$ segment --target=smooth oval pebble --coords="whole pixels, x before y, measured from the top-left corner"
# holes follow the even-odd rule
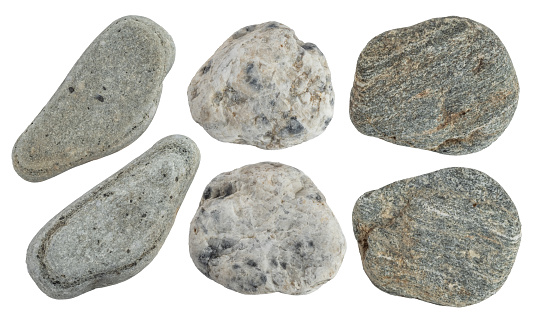
[[[252,145],[262,149],[281,149],[302,143],[315,137],[322,133],[331,121],[333,113],[334,97],[330,72],[325,58],[321,51],[312,43],[304,43],[297,38],[293,30],[282,24],[274,21],[242,28],[225,41],[209,60],[201,67],[190,83],[188,90],[188,96],[192,117],[198,123],[215,139],[225,142]]]
[[[413,298],[441,305],[461,307],[480,302],[497,292],[506,280],[514,263],[521,239],[521,226],[515,205],[500,185],[487,175],[476,170],[465,168],[449,168],[396,182],[377,190],[365,193],[357,201],[352,214],[354,232],[358,243],[365,272],[376,287],[390,294]]]
[[[161,27],[147,18],[136,16],[127,16],[117,20],[104,30],[90,45],[81,56],[51,99],[15,143],[12,153],[12,160],[15,170],[23,179],[34,182],[46,180],[79,165],[111,154],[120,150],[134,141],[147,129],[157,109],[162,89],[162,83],[166,75],[171,68],[175,57],[175,48],[171,36]]]
[[[477,152],[487,147],[501,135],[509,124],[515,112],[518,100],[519,87],[515,71],[508,53],[499,38],[486,26],[466,18],[448,17],[431,19],[413,26],[384,32],[370,41],[359,56],[350,103],[350,117],[355,127],[363,134],[379,138],[395,144],[433,151],[444,154],[459,155]]]
[[[40,289],[50,297],[58,299],[72,298],[96,288],[103,287],[122,282],[137,274],[151,262],[164,242],[173,224],[178,211],[197,170],[200,159],[199,151],[195,143],[185,136],[173,135],[160,140],[150,149],[110,177],[89,191],[55,216],[40,230],[30,243],[27,253],[27,262],[28,272]]]
[[[211,181],[204,191],[199,208],[191,223],[189,242],[191,258],[198,269],[209,278],[230,289],[245,294],[260,294],[278,292],[289,294],[307,294],[317,289],[336,275],[345,254],[346,242],[338,222],[327,204],[324,196],[304,173],[292,167],[283,164],[266,162],[246,166],[232,171],[220,174]]]

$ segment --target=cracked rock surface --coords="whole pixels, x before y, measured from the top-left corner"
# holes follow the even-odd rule
[[[345,238],[337,221],[327,204],[324,196],[304,173],[292,167],[283,164],[266,162],[246,166],[232,171],[220,174],[211,181],[204,191],[199,208],[191,223],[189,243],[191,257],[197,268],[209,278],[235,291],[246,294],[260,294],[278,292],[289,294],[307,294],[317,289],[336,275],[344,256],[346,248]]]
[[[147,18],[136,16],[127,16],[117,20],[105,29],[88,47],[73,67],[54,95],[15,143],[12,153],[12,160],[15,170],[23,179],[34,182],[46,180],[79,165],[111,154],[120,150],[134,141],[144,132],[151,122],[158,106],[164,78],[173,65],[176,50],[171,36],[161,27]]]
[[[200,159],[199,151],[195,143],[186,137],[178,135],[173,135],[160,140],[149,150],[75,201],[50,220],[37,234],[30,243],[27,253],[27,262],[28,272],[40,289],[50,297],[58,299],[72,298],[96,288],[103,287],[122,282],[137,274],[151,262],[164,242],[173,224],[178,211],[197,170]]]
[[[390,294],[413,298],[441,305],[454,306],[465,306],[480,302],[497,292],[506,280],[515,260],[521,238],[521,226],[515,205],[500,185],[487,175],[476,170],[465,168],[446,168],[438,171],[396,182],[377,190],[365,193],[357,200],[352,215],[354,231],[359,247],[365,272],[376,287]]]
[[[201,67],[192,80],[188,89],[188,96],[192,117],[198,123],[215,139],[225,142],[251,145],[264,149],[280,149],[299,144],[315,137],[322,133],[331,121],[333,113],[334,99],[330,72],[325,58],[321,51],[312,43],[304,43],[297,38],[293,30],[282,24],[274,21],[242,28],[225,41],[209,60]]]
[[[466,18],[447,17],[431,19],[413,26],[384,32],[371,40],[362,52],[358,60],[350,102],[350,116],[353,123],[360,132],[395,144],[428,150],[444,154],[459,155],[477,152],[487,147],[501,135],[511,121],[518,102],[519,86],[513,65],[506,49],[498,37],[486,26]]]

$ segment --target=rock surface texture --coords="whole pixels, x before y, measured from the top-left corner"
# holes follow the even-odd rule
[[[381,34],[370,41],[359,56],[350,101],[350,117],[356,128],[365,135],[377,137],[392,143],[433,151],[444,154],[458,155],[476,152],[486,148],[500,136],[511,121],[518,102],[519,86],[513,65],[505,48],[498,37],[486,26],[466,18],[449,17],[428,20],[410,27],[392,30]]]
[[[189,243],[191,257],[198,269],[209,278],[235,291],[246,294],[260,294],[278,292],[289,294],[306,294],[315,290],[335,276],[342,262],[346,248],[346,243],[339,224],[328,206],[324,197],[307,176],[297,169],[278,163],[258,163],[220,174],[209,183],[203,194],[199,209],[191,222]]]
[[[242,28],[231,36],[202,67],[193,78],[188,89],[188,96],[192,117],[198,123],[215,139],[225,142],[253,145],[263,149],[282,149],[304,142],[317,136],[324,131],[332,119],[334,99],[330,72],[325,58],[321,51],[312,43],[304,43],[296,37],[294,31],[282,24],[274,21]]]
[[[376,287],[388,293],[417,299],[441,305],[456,306],[466,306],[482,301],[495,293],[503,285],[514,263],[521,237],[521,226],[515,206],[507,194],[498,183],[485,174],[476,170],[464,168],[450,168],[396,182],[377,190],[366,193],[357,200],[352,218],[365,272]]]
[[[183,136],[175,135],[162,139],[146,152],[113,175],[89,191],[55,216],[40,230],[29,245],[27,255],[27,264],[29,273],[41,290],[52,298],[65,299],[75,297],[93,289],[119,283],[137,274],[151,262],[164,242],[174,222],[176,214],[181,204],[197,170],[200,158],[199,150],[193,141]]]
[[[35,182],[45,180],[84,163],[106,156],[118,151],[136,140],[148,127],[156,111],[162,90],[162,82],[172,66],[175,55],[175,48],[172,39],[167,32],[154,22],[144,17],[128,16],[117,20],[104,30],[89,46],[73,67],[54,95],[16,142],[12,154],[13,165],[18,174],[26,180]]]

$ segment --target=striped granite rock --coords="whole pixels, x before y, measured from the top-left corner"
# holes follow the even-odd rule
[[[162,82],[173,65],[175,54],[175,48],[171,36],[161,27],[149,19],[137,16],[127,16],[117,20],[105,29],[88,47],[73,67],[54,95],[15,143],[12,153],[12,160],[15,170],[23,179],[34,182],[46,180],[79,165],[117,152],[137,139],[149,126],[157,109],[162,89]]]
[[[392,143],[433,151],[444,154],[458,155],[476,152],[486,148],[500,136],[511,121],[518,102],[519,86],[513,65],[506,49],[498,37],[486,26],[466,18],[449,17],[428,20],[413,26],[384,32],[370,41],[359,56],[350,103],[350,117],[356,128],[365,135],[377,137]]]
[[[323,53],[313,43],[305,43],[298,39],[292,29],[276,21],[242,28],[225,41],[209,60],[201,67],[192,80],[188,89],[188,96],[192,117],[198,123],[215,139],[225,142],[251,145],[264,149],[281,149],[302,143],[319,135],[324,131],[332,119],[334,102],[334,95],[329,67]]]
[[[328,206],[324,196],[304,173],[292,167],[283,164],[266,162],[246,166],[232,171],[220,174],[210,182],[203,194],[199,208],[191,223],[189,243],[191,257],[197,268],[209,278],[235,291],[246,294],[262,294],[276,292],[288,294],[306,294],[314,291],[335,276],[342,262],[346,248],[345,239],[337,220]]]
[[[30,243],[27,253],[28,272],[40,289],[50,297],[58,299],[72,298],[96,288],[117,284],[130,278],[138,273],[154,259],[171,229],[178,211],[197,170],[200,159],[199,151],[195,143],[186,137],[174,134],[161,140],[139,157],[89,191],[55,216],[40,230]]]
[[[500,185],[487,175],[476,170],[464,168],[449,168],[396,182],[377,190],[365,193],[357,201],[352,214],[354,232],[358,243],[362,259],[363,268],[375,286],[390,294],[413,298],[441,305],[464,306],[479,302],[496,293],[506,280],[515,260],[521,237],[521,226],[515,205]]]

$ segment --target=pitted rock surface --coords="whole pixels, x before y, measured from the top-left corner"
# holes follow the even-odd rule
[[[14,168],[23,179],[34,182],[48,179],[81,164],[109,155],[120,150],[134,141],[146,130],[152,120],[158,105],[162,89],[162,82],[173,64],[175,53],[174,41],[165,30],[149,19],[137,16],[127,16],[117,20],[108,27],[92,42],[73,67],[54,95],[16,142],[13,149],[12,158]]]
[[[357,200],[352,216],[354,229],[362,258],[363,268],[374,285],[388,293],[448,306],[467,306],[481,301],[496,293],[506,280],[515,260],[521,238],[521,226],[515,205],[500,185],[484,173],[469,168],[448,168],[435,172],[396,182],[377,190],[365,193]]]
[[[346,248],[345,238],[337,221],[327,204],[324,196],[307,176],[297,169],[278,163],[258,163],[220,174],[210,182],[203,194],[199,209],[191,222],[189,243],[191,257],[198,269],[209,278],[235,291],[246,294],[259,294],[277,292],[288,294],[307,294],[317,289],[336,275],[344,256]]]
[[[60,299],[72,298],[96,288],[119,283],[137,274],[151,262],[164,242],[174,222],[176,214],[185,196],[199,165],[200,155],[195,143],[186,137],[178,135],[163,138],[150,149],[116,173],[89,191],[55,216],[40,230],[29,245],[27,255],[27,264],[29,273],[39,288],[50,297]]]
[[[200,69],[191,81],[188,91],[189,104],[193,119],[202,126],[215,139],[225,142],[251,145],[264,149],[282,149],[304,142],[317,136],[324,131],[332,119],[334,99],[330,72],[325,58],[321,51],[312,43],[304,43],[296,37],[294,31],[282,24],[274,21],[242,28],[225,41],[209,60]]]
[[[448,17],[428,20],[413,26],[384,32],[370,41],[359,56],[350,102],[350,117],[356,128],[365,135],[377,137],[392,143],[433,151],[444,154],[458,155],[476,152],[486,148],[502,134],[512,119],[518,101],[519,87],[515,71],[507,51],[498,37],[486,26],[466,18]]]

